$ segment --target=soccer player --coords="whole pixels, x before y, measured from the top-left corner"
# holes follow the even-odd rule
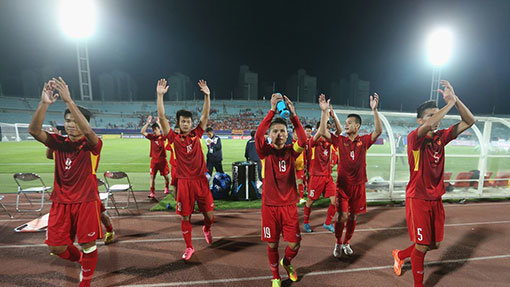
[[[151,142],[150,153],[151,160],[150,169],[151,182],[150,183],[150,194],[147,196],[152,199],[156,198],[155,197],[155,180],[158,170],[160,175],[164,177],[165,183],[165,187],[164,194],[169,194],[169,176],[168,178],[169,168],[168,163],[166,159],[166,152],[165,145],[166,139],[161,133],[161,128],[159,122],[159,117],[151,126],[153,132],[150,134],[146,132],[146,131],[152,120],[152,116],[148,115],[146,124],[142,128],[140,132],[142,134]]]
[[[321,122],[319,133],[338,148],[339,158],[337,185],[338,191],[337,196],[347,195],[348,211],[348,215],[347,221],[345,217],[345,204],[344,200],[337,200],[337,210],[343,213],[339,214],[340,220],[336,222],[335,227],[336,244],[333,252],[335,257],[341,256],[342,252],[348,255],[352,255],[353,251],[349,243],[355,230],[357,215],[366,212],[366,201],[365,184],[367,180],[366,173],[366,153],[368,149],[376,140],[382,132],[382,124],[379,118],[377,109],[379,97],[376,93],[370,99],[370,105],[374,115],[375,130],[373,133],[361,136],[358,134],[361,124],[361,117],[356,114],[349,114],[344,125],[344,130],[347,136],[337,135],[331,134],[326,127],[328,118],[329,100],[326,102],[324,94],[319,97],[319,102],[322,112]],[[343,242],[341,238],[346,224],[346,232]]]
[[[310,226],[310,221],[311,207],[315,201],[319,198],[321,194],[326,198],[330,198],[330,204],[328,208],[326,218],[322,227],[334,233],[336,229],[332,223],[333,218],[337,212],[336,207],[336,195],[337,191],[336,186],[332,177],[333,157],[336,152],[333,145],[324,138],[318,131],[314,136],[309,139],[308,144],[310,148],[310,175],[308,195],[304,210],[304,230],[309,233],[313,231]],[[341,126],[332,108],[329,108],[329,113],[336,119],[337,125],[336,133],[341,134]],[[320,128],[320,122],[318,122],[316,126],[317,130]]]
[[[55,166],[54,181],[54,186],[51,196],[52,204],[49,215],[47,232],[45,242],[48,246],[51,254],[74,262],[79,261],[81,265],[80,282],[79,286],[89,286],[97,263],[96,239],[103,237],[99,222],[100,206],[96,173],[102,146],[102,142],[89,126],[90,115],[89,111],[76,105],[72,99],[67,85],[59,76],[59,79],[52,79],[44,85],[40,102],[29,126],[29,132],[35,139],[54,151]],[[67,110],[64,112],[66,137],[55,134],[51,134],[42,130],[45,114],[49,106],[60,96],[67,106]],[[73,244],[76,237],[81,248],[81,252]],[[59,94],[53,92],[58,89]]]
[[[174,197],[175,200],[177,200],[177,180],[176,173],[177,165],[174,147],[174,144],[172,143],[167,142],[166,149],[167,151],[168,149],[170,153],[169,158],[169,163],[171,167],[171,172],[170,170],[171,176],[171,180],[170,185],[172,188],[172,193]],[[180,132],[178,125],[174,125],[174,132],[177,134],[181,133]]]
[[[206,133],[208,137],[206,140],[206,144],[208,149],[206,162],[209,175],[212,177],[213,175],[213,168],[220,173],[224,173],[222,165],[222,151],[221,138],[214,134],[214,130],[210,127],[206,128]]]
[[[206,176],[207,169],[201,145],[201,139],[208,122],[210,107],[210,91],[205,80],[201,80],[197,83],[204,94],[204,103],[199,125],[192,129],[193,121],[192,112],[180,109],[176,114],[176,119],[181,132],[177,135],[170,127],[166,119],[163,98],[164,94],[168,91],[167,81],[164,79],[160,79],[157,85],[157,103],[158,115],[161,120],[162,129],[170,144],[173,144],[176,160],[178,167],[176,171],[177,185],[177,205],[176,212],[181,215],[181,228],[186,246],[186,248],[182,257],[185,261],[189,260],[194,252],[191,236],[192,228],[190,221],[196,200],[199,210],[203,213],[204,219],[204,225],[202,229],[207,243],[211,245],[212,241],[211,226],[214,221],[213,208],[214,210],[214,204]]]
[[[305,179],[306,177],[305,172],[305,168],[306,162],[305,158],[306,148],[296,159],[295,163],[296,177],[298,186],[298,190],[300,199],[299,203],[301,204],[306,202],[306,199],[304,199],[304,193]],[[295,133],[294,131],[292,135],[293,139],[292,144],[296,143],[298,139],[296,131]],[[306,134],[306,129],[305,132]]]
[[[306,142],[306,135],[295,111],[294,105],[288,98],[277,93],[272,95],[271,102],[271,109],[259,126],[255,136],[257,152],[263,164],[264,178],[261,215],[262,219],[262,240],[267,242],[267,252],[271,269],[273,274],[272,287],[281,287],[281,279],[279,274],[278,265],[279,256],[278,249],[280,234],[283,233],[283,239],[289,243],[285,250],[285,256],[279,261],[292,281],[297,281],[298,277],[296,272],[291,264],[291,260],[297,255],[300,245],[301,237],[296,203],[300,199],[296,188],[295,169],[295,160],[304,149]],[[276,113],[277,102],[284,100],[290,112],[290,118],[298,138],[297,142],[292,145],[284,145],[288,135],[286,121],[282,118],[273,119]],[[272,145],[266,142],[264,135],[269,128]]]
[[[101,200],[100,203],[100,209],[101,215],[100,213],[101,222],[104,226],[106,230],[106,232],[103,239],[106,246],[107,245],[111,243],[114,242],[115,233],[113,227],[112,221],[106,210]],[[54,152],[51,148],[47,148],[46,153],[46,157],[49,159],[53,160],[54,158]],[[48,133],[55,133],[59,135],[61,135],[60,131],[57,130],[53,128],[49,129],[51,130],[47,130]]]
[[[446,104],[443,108],[439,109],[434,101],[425,102],[417,108],[417,120],[419,127],[410,133],[407,138],[407,149],[410,172],[410,180],[406,189],[406,217],[410,239],[414,244],[403,250],[393,249],[394,269],[397,276],[401,276],[401,268],[405,259],[410,257],[415,286],[423,286],[424,268],[424,258],[427,251],[438,248],[443,239],[444,231],[445,214],[441,197],[445,193],[444,180],[445,146],[450,142],[475,123],[475,119],[470,111],[455,94],[452,86],[448,81],[442,80],[440,85],[444,88],[439,90]],[[447,129],[439,130],[440,120],[455,106],[461,117],[461,121]]]

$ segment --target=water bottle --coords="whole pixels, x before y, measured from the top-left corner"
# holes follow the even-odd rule
[[[278,102],[276,108],[277,106],[277,110],[281,117],[285,119],[288,119],[290,115],[290,111],[288,110],[284,101],[282,100]]]

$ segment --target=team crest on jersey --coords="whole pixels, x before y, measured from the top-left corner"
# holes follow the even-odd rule
[[[359,147],[360,146],[362,146],[362,142],[360,140],[356,145]]]
[[[438,139],[437,144],[440,145],[441,145],[441,139]]]

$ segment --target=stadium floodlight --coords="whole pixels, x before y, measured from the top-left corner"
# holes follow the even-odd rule
[[[430,99],[438,103],[439,94],[438,90],[440,87],[441,73],[441,69],[443,65],[447,63],[451,55],[452,47],[452,35],[449,29],[444,28],[440,28],[435,30],[428,36],[427,41],[427,48],[428,58],[429,62],[433,65],[432,82],[431,81]]]
[[[64,31],[67,35],[73,38],[84,39],[90,37],[94,33],[95,27],[96,13],[94,0],[61,0],[61,24]]]
[[[427,40],[427,44],[428,58],[429,62],[433,65],[439,67],[443,66],[449,59],[451,55],[452,45],[452,34],[448,29],[444,28],[439,28],[441,29],[434,30],[429,36]]]

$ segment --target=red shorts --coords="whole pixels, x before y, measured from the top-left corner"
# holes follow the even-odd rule
[[[409,237],[410,235],[410,240],[418,244],[429,245],[443,241],[444,232],[445,214],[443,206],[442,200],[425,200],[413,198],[406,198],[406,215]]]
[[[168,175],[169,171],[169,169],[168,162],[165,160],[161,161],[157,161],[151,160],[150,173],[151,175],[155,175],[159,170],[161,176],[163,176]]]
[[[296,204],[284,206],[268,206],[263,204],[261,209],[262,221],[262,231],[261,240],[269,242],[279,242],[280,238],[280,233],[283,233],[283,237],[284,241],[294,243],[300,242],[301,238],[297,208]]]
[[[171,181],[170,185],[176,187],[177,185],[176,168],[176,167],[172,165],[171,168],[171,173],[170,171],[171,177]]]
[[[195,206],[195,202],[196,200],[200,212],[208,212],[214,209],[215,207],[211,191],[210,191],[207,179],[205,177],[197,179],[182,179],[182,178],[177,181],[177,206],[176,213],[184,216],[188,216],[192,214]]]
[[[313,174],[310,178],[310,183],[309,187],[308,198],[313,200],[317,200],[320,196],[322,194],[324,198],[328,198],[336,195],[336,186],[331,176],[313,176]]]
[[[340,216],[342,212],[348,212],[349,208],[349,203],[348,199],[344,198],[342,193],[337,190],[335,201],[336,199],[336,209]]]
[[[45,243],[50,246],[60,246],[73,244],[76,237],[79,244],[90,242],[103,237],[100,220],[100,200],[80,203],[67,204],[54,202],[51,207],[49,215],[48,224]]]
[[[348,203],[349,213],[354,214],[360,214],[366,212],[366,199],[365,184],[354,185],[339,186],[340,192],[344,192],[348,199]]]

